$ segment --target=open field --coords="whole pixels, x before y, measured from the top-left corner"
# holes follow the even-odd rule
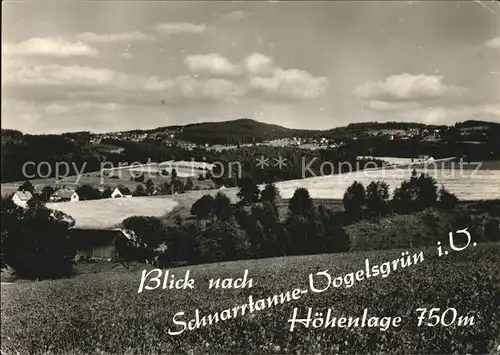
[[[355,181],[361,182],[366,186],[372,181],[383,180],[388,184],[390,193],[392,193],[396,187],[400,186],[401,182],[410,178],[413,168],[407,169],[394,169],[366,170],[349,173],[314,177],[302,179],[276,182],[281,198],[288,199],[292,197],[296,189],[302,187],[307,188],[312,198],[317,199],[342,199],[347,188]],[[463,171],[447,169],[434,171],[416,168],[417,172],[427,172],[436,179],[439,186],[443,185],[450,191],[456,194],[459,199],[466,200],[475,200],[500,199],[500,170],[480,170],[476,172],[472,170],[465,170]],[[236,199],[238,188],[229,188],[221,190],[232,199]],[[207,193],[205,190],[200,193]],[[262,184],[259,188],[263,188]]]
[[[227,195],[233,202],[237,202],[237,188],[227,188],[222,190],[214,189],[191,191],[183,194],[162,196],[136,197],[128,199],[116,200],[110,199],[70,203],[48,204],[50,208],[58,209],[74,217],[78,227],[103,228],[113,227],[132,215],[163,216],[179,205],[189,209],[194,202],[205,194],[214,195],[220,191]],[[276,184],[280,192],[281,198],[288,199],[292,197],[295,190],[300,187],[306,187],[313,199],[330,199],[341,200],[346,190],[355,180],[362,182],[366,187],[372,180],[383,180],[388,183],[391,193],[404,180],[410,177],[412,168],[406,169],[393,169],[367,170],[349,173],[278,182]],[[489,170],[481,169],[476,172],[470,169],[459,170],[446,169],[437,171],[427,170],[429,174],[435,177],[439,185],[443,184],[448,190],[454,193],[462,200],[479,200],[500,199],[500,170]],[[122,184],[134,190],[137,183],[125,180],[109,178],[104,178],[105,185],[114,186]],[[95,175],[83,175],[79,183],[100,186],[101,178]],[[194,180],[195,184],[208,189],[213,182]],[[169,179],[160,177],[155,181],[156,185]],[[18,185],[8,184],[15,191]]]
[[[364,268],[365,257],[373,265],[398,258],[401,250],[294,257],[223,263],[190,267],[195,284],[195,290],[147,290],[138,295],[141,268],[137,266],[126,271],[121,265],[109,271],[78,276],[72,279],[3,285],[1,291],[1,310],[2,314],[1,349],[3,353],[101,354],[188,353],[479,353],[494,353],[499,344],[500,314],[500,267],[498,263],[500,244],[485,244],[441,258],[437,257],[435,248],[424,249],[424,262],[391,273],[387,278],[374,277],[357,282],[350,288],[331,288],[322,294],[307,292],[297,300],[227,320],[172,336],[167,333],[168,329],[179,330],[171,321],[176,312],[185,312],[186,321],[193,318],[195,309],[206,315],[246,303],[250,295],[256,300],[298,288],[309,289],[308,274],[328,269],[332,277],[341,276]],[[332,316],[360,316],[367,307],[370,316],[398,316],[402,318],[401,327],[382,331],[378,328],[306,328],[299,323],[291,333],[289,323],[294,307],[298,307],[300,316],[306,316],[307,306],[325,315],[327,308],[333,308]],[[458,315],[474,317],[474,326],[418,327],[416,309],[422,307],[456,308]],[[215,277],[240,277],[246,268],[253,279],[253,288],[226,290],[208,289],[208,279]],[[172,269],[176,276],[182,276],[186,268]]]
[[[131,216],[150,216],[161,217],[166,215],[172,211],[175,207],[180,206],[184,207],[188,212],[193,203],[204,195],[207,194],[215,195],[220,190],[205,190],[193,191],[183,194],[122,198],[112,199],[114,198],[74,202],[49,203],[45,206],[52,209],[59,210],[72,216],[75,220],[75,228],[113,228],[120,224],[125,219]],[[238,201],[235,193],[230,195],[233,203]]]
[[[355,181],[362,182],[366,187],[372,180],[384,180],[389,186],[390,192],[400,185],[403,180],[408,179],[411,175],[412,168],[408,169],[392,169],[366,170],[343,174],[315,177],[299,180],[293,180],[280,182],[276,184],[283,198],[290,198],[293,194],[296,188],[301,187],[307,188],[313,198],[322,198],[341,199],[347,188]],[[467,200],[496,199],[500,197],[500,170],[480,170],[476,173],[472,170],[463,171],[447,169],[442,170],[438,169],[437,171],[425,170],[437,180],[438,185],[442,184],[450,191],[456,194],[460,199]],[[424,170],[416,168],[417,172]]]
[[[47,206],[70,214],[77,221],[77,225],[83,225],[87,227],[102,228],[112,227],[121,222],[132,214],[155,216],[164,216],[176,206],[181,206],[188,210],[195,201],[205,194],[209,194],[213,196],[220,191],[227,195],[233,202],[237,202],[237,188],[228,188],[221,190],[215,189],[192,191],[183,194],[162,196],[136,197],[127,199],[83,201],[75,203],[60,203],[56,205],[51,204]],[[391,193],[403,180],[408,179],[411,174],[411,170],[405,169],[388,169],[384,170],[368,170],[344,174],[310,178],[298,180],[285,181],[276,183],[282,199],[291,199],[296,188],[303,187],[307,188],[312,198],[317,199],[326,199],[341,200],[346,190],[355,180],[361,182],[366,186],[373,180],[383,180],[388,183]],[[456,171],[456,176],[451,176],[451,170],[434,172],[428,172],[436,178],[438,184],[442,184],[462,200],[479,200],[500,199],[500,170],[481,170],[471,177],[472,171],[460,173]]]
[[[500,160],[494,160],[494,161],[472,162],[468,163],[467,161],[464,161],[462,167],[463,170],[473,170],[477,168],[478,164],[480,164],[480,170],[500,170]],[[446,168],[450,168],[459,169],[459,163],[453,162],[447,162],[442,165]]]
[[[475,200],[493,198],[500,198],[500,188],[496,186],[500,180],[500,161],[483,161],[478,172],[473,172],[479,165],[465,163],[461,166],[452,162],[438,162],[435,166],[429,165],[426,170],[432,175],[436,176],[439,184],[443,184],[461,198]],[[355,180],[367,183],[375,179],[383,179],[389,184],[392,190],[404,180],[410,177],[413,167],[373,170],[366,170],[343,174],[314,177],[303,179],[278,182],[277,184],[283,197],[288,198],[292,196],[295,188],[301,186],[310,188],[313,197],[338,199],[342,198],[346,188]],[[74,186],[86,184],[96,187],[123,185],[134,191],[138,183],[130,180],[131,176],[129,172],[123,172],[119,177],[101,177],[99,171],[82,174],[77,181],[77,176],[70,176],[58,181],[58,185]],[[7,195],[15,192],[24,181],[1,183],[1,195]],[[52,178],[31,180],[36,189],[40,190],[46,185],[53,185],[57,182]],[[197,189],[213,189],[216,185],[210,180],[200,181],[194,177],[193,182]],[[152,173],[151,179],[156,186],[170,180],[170,176],[160,176]],[[183,181],[192,170],[188,168],[190,172],[186,174],[179,174],[179,178]],[[226,189],[227,194],[234,194],[233,189]],[[405,163],[407,158],[394,158],[402,159],[399,164]],[[418,171],[422,171],[422,166],[414,166]],[[473,188],[476,183],[479,189]],[[154,173],[158,168],[153,168]]]
[[[358,159],[375,159],[380,160],[385,162],[389,165],[408,165],[420,162],[424,162],[426,160],[414,158],[394,157],[384,157],[362,156],[358,156]]]
[[[169,175],[175,168],[178,177],[198,177],[200,173],[205,173],[213,168],[213,165],[205,162],[187,161],[165,161],[167,162],[156,163],[138,164],[120,167],[110,168],[104,168],[103,170],[109,173],[110,176],[114,175],[120,178],[126,177],[130,178],[144,172],[145,175],[159,175],[162,169],[168,170]],[[166,174],[165,178],[169,176]]]
[[[177,204],[174,200],[166,198],[162,199],[154,199],[146,197],[135,197],[131,198],[104,199],[87,201],[55,203],[48,203],[47,207],[52,209],[59,210],[72,216],[75,220],[75,228],[109,228],[117,226],[125,219],[131,216],[141,215],[142,216],[153,216],[160,217],[171,211]]]

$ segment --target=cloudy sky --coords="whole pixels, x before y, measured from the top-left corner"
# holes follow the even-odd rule
[[[483,119],[500,123],[500,6],[491,2],[439,1],[279,2],[198,2],[86,1],[23,2],[3,1],[2,6],[2,126],[30,133],[43,133],[88,130],[97,132],[155,127],[204,121],[220,121],[245,117],[296,128],[328,128],[364,121],[415,121],[429,123],[450,124],[469,119]]]

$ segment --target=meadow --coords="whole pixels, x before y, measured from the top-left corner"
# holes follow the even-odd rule
[[[282,181],[276,183],[283,198],[290,198],[297,187],[304,187],[308,188],[313,198],[342,199],[345,191],[355,180],[367,185],[374,180],[383,180],[389,183],[390,193],[404,180],[410,178],[413,168],[420,172],[426,172],[435,177],[439,185],[443,185],[461,199],[466,200],[476,200],[500,198],[500,161],[489,161],[481,162],[480,169],[476,172],[477,164],[465,164],[461,166],[456,163],[448,161],[442,161],[426,167],[419,165],[378,169],[368,169],[339,174],[311,177],[306,174],[306,179]],[[86,173],[80,176],[71,175],[57,181],[58,186],[76,187],[80,185],[87,184],[97,188],[99,187],[124,185],[133,191],[139,183],[130,179],[141,171],[157,185],[171,181],[171,176],[162,176],[158,174],[160,164],[152,163],[136,167],[115,168],[115,176],[101,177],[99,172]],[[192,163],[188,161],[183,165],[178,166],[178,178],[185,183],[187,177],[195,175],[202,170],[181,167]],[[24,181],[1,183],[2,196],[14,193]],[[200,180],[193,178],[195,189],[207,190],[216,188],[214,182],[210,180]],[[44,185],[56,185],[55,178],[30,180],[37,191],[41,191]],[[395,158],[383,157],[379,159],[394,159],[389,162],[396,164],[408,164],[407,158]],[[236,196],[237,188],[228,188],[224,192],[232,198]],[[324,171],[329,171],[328,165]],[[206,163],[200,162],[201,166]]]
[[[173,195],[163,195],[112,199],[114,198],[73,202],[47,203],[46,206],[51,209],[59,210],[72,216],[75,220],[75,228],[113,228],[121,224],[124,219],[133,216],[146,216],[163,217],[171,213],[174,209],[182,207],[185,213],[189,215],[189,211],[193,203],[206,194],[214,196],[221,190],[215,189],[210,190],[203,190],[191,191],[186,193]],[[235,191],[229,194],[232,203],[239,202]]]
[[[381,157],[363,156],[359,156],[358,159],[362,158],[371,159],[375,158],[376,159],[381,160],[385,162],[389,165],[408,165],[416,163],[424,160],[420,160],[416,158],[393,157]]]
[[[111,228],[120,225],[124,219],[133,216],[150,216],[161,217],[176,207],[178,203],[173,200],[165,198],[161,199],[156,199],[145,197],[134,197],[132,198],[122,198],[112,199],[114,198],[74,202],[48,203],[45,205],[51,209],[59,210],[71,216],[75,219],[75,228]]]
[[[124,199],[107,199],[69,203],[48,204],[47,206],[70,214],[76,221],[77,227],[94,228],[109,228],[115,226],[131,215],[155,216],[160,217],[166,215],[179,205],[188,211],[196,200],[206,194],[214,195],[221,192],[227,195],[233,203],[238,201],[238,188],[227,188],[222,190],[214,189],[191,191],[182,194],[141,197],[135,197]],[[382,180],[389,184],[390,193],[412,174],[410,169],[383,169],[381,170],[368,170],[350,173],[279,182],[275,183],[282,199],[288,199],[292,197],[296,189],[302,187],[306,187],[313,199],[319,199],[342,200],[345,191],[355,180],[363,183],[366,187],[371,181]],[[432,170],[428,172],[435,177],[439,185],[443,185],[450,191],[456,194],[460,200],[487,200],[500,198],[500,170],[479,170],[475,175],[469,170],[455,176],[451,175],[451,170],[444,171],[438,170],[436,175]]]
[[[163,169],[167,170],[169,174],[164,176],[165,179],[170,175],[173,169],[176,169],[177,176],[186,178],[190,177],[194,178],[198,177],[200,173],[204,173],[212,169],[214,165],[205,162],[187,161],[168,161],[159,163],[138,164],[113,168],[103,168],[110,176],[114,175],[120,178],[127,177],[136,176],[142,173],[149,178],[149,175],[160,175],[162,170]]]
[[[424,250],[425,260],[419,264],[395,271],[386,278],[374,277],[355,284],[352,288],[331,288],[322,294],[306,293],[298,300],[173,336],[168,335],[168,329],[175,329],[172,320],[173,315],[182,311],[191,319],[196,308],[205,315],[245,303],[250,294],[255,299],[268,297],[297,288],[308,289],[308,274],[328,269],[333,277],[363,269],[365,257],[372,265],[399,258],[401,250],[274,258],[194,266],[190,267],[191,275],[196,281],[194,290],[151,290],[138,293],[142,266],[135,264],[128,270],[120,266],[94,274],[78,275],[71,279],[1,285],[1,351],[6,354],[90,354],[243,353],[411,353],[416,354],[439,353],[494,353],[500,343],[500,265],[498,259],[500,243],[480,245],[439,258],[435,248],[411,250],[412,254]],[[335,316],[359,316],[366,307],[373,316],[398,316],[402,318],[401,327],[382,331],[377,328],[352,328],[312,329],[296,324],[295,332],[290,332],[289,320],[295,307],[304,315],[308,306],[322,312],[331,307]],[[459,315],[474,317],[474,326],[454,326],[418,327],[416,308],[455,308]],[[208,279],[219,277],[241,277],[246,268],[253,279],[253,287],[241,289],[208,289]],[[171,269],[175,275],[183,275],[186,268]]]
[[[396,187],[399,187],[402,181],[410,178],[413,168],[407,168],[403,169],[382,169],[364,170],[342,174],[314,177],[298,180],[283,181],[276,184],[283,198],[291,198],[296,188],[300,187],[304,187],[308,189],[312,198],[319,198],[342,199],[347,188],[355,181],[361,182],[366,186],[372,181],[383,180],[388,184],[390,193],[392,193]],[[432,176],[436,179],[438,186],[443,185],[451,192],[457,195],[460,200],[470,200],[496,199],[500,198],[500,170],[487,170],[481,169],[476,172],[472,169],[465,169],[461,171],[456,166],[455,170],[449,169],[434,169],[429,167],[426,169],[416,168],[417,172],[425,172]]]
[[[405,180],[410,179],[413,168],[377,169],[359,171],[341,174],[312,177],[301,179],[276,182],[275,184],[279,191],[281,198],[286,199],[291,198],[297,188],[307,188],[313,199],[327,199],[342,200],[344,194],[348,187],[355,181],[363,183],[366,188],[371,181],[384,180],[389,186],[390,195]],[[425,172],[432,176],[436,179],[438,186],[444,185],[446,189],[455,194],[460,200],[484,200],[500,198],[500,170],[485,170],[481,169],[476,172],[472,169],[466,169],[462,171],[449,169],[438,170],[415,168],[418,173]],[[238,188],[227,188],[221,191],[233,200],[237,200]],[[207,190],[202,193],[212,193],[219,190]],[[265,186],[260,184],[261,189]]]

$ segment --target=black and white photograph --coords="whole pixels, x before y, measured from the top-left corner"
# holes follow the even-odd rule
[[[487,0],[405,1],[230,1],[8,0],[2,2],[1,113],[1,355],[276,354],[500,354],[500,2]]]

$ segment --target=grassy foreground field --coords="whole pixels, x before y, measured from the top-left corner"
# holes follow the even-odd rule
[[[77,276],[73,279],[4,285],[1,291],[1,349],[4,354],[49,353],[53,354],[218,353],[494,353],[500,343],[500,243],[479,245],[444,257],[437,257],[435,248],[424,249],[424,262],[391,273],[387,278],[374,277],[357,282],[350,288],[332,288],[322,294],[306,293],[298,300],[241,316],[174,336],[168,335],[168,328],[176,329],[171,320],[175,312],[186,312],[187,320],[193,318],[196,308],[204,315],[246,303],[249,295],[256,299],[268,297],[297,288],[308,289],[308,274],[328,269],[333,278],[363,269],[365,257],[373,265],[401,257],[401,250],[280,258],[215,264],[190,267],[191,275],[196,281],[194,290],[151,290],[138,294],[141,268],[126,270],[120,266],[110,271]],[[324,313],[332,306],[334,316],[361,316],[365,307],[371,316],[401,316],[403,326],[382,331],[378,328],[350,328],[312,329],[298,324],[294,332],[290,332],[289,319],[296,306],[304,317],[308,306]],[[421,307],[456,308],[458,315],[474,316],[475,325],[467,327],[417,327],[416,309]],[[246,268],[253,279],[253,288],[224,290],[208,289],[208,279],[218,277],[240,277]],[[170,270],[180,277],[187,268]]]

